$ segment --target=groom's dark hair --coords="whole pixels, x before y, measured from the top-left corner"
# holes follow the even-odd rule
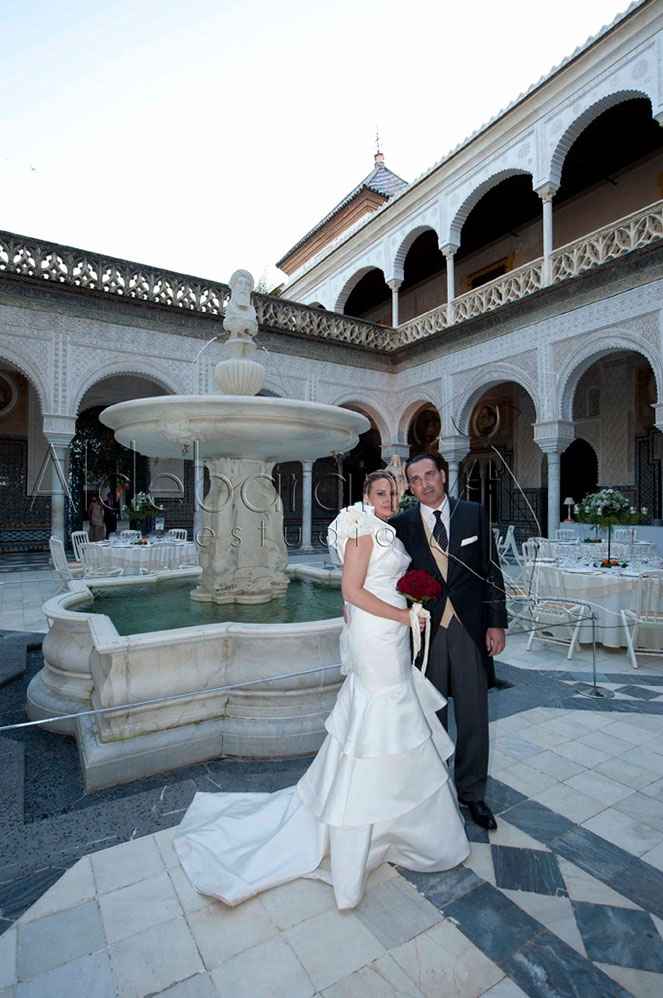
[[[405,463],[404,472],[407,480],[409,481],[408,472],[410,465],[423,460],[431,460],[440,472],[445,470],[443,458],[437,453],[420,453],[409,458]]]

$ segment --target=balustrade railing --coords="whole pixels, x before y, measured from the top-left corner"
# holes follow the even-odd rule
[[[663,237],[663,199],[616,221],[608,224],[554,251],[552,255],[552,279],[554,283],[576,276],[585,271],[619,257]]]
[[[43,281],[212,316],[221,316],[231,291],[226,285],[23,236],[0,231],[0,272]],[[454,299],[449,307],[446,303],[403,323],[396,329],[272,296],[254,293],[253,298],[260,326],[290,334],[337,342],[373,351],[392,352],[458,324],[523,298],[543,287],[543,258],[538,258]],[[555,250],[551,256],[552,283],[558,283],[663,238],[663,204],[661,200]]]
[[[445,303],[400,324],[389,339],[389,348],[393,349],[407,345],[429,336],[448,327],[448,318],[447,307]]]
[[[272,296],[253,293],[253,301],[260,327],[266,327],[303,336],[336,341],[359,347],[377,350],[389,349],[390,338],[396,336],[396,331],[389,327],[382,327],[371,322],[346,316],[319,308],[309,306]]]
[[[509,272],[454,299],[452,304],[454,321],[457,323],[491,311],[510,302],[515,302],[541,288],[542,282],[543,259],[539,258]]]
[[[0,271],[55,284],[68,285],[82,290],[102,292],[111,295],[204,314],[221,315],[225,301],[229,300],[230,290],[224,283],[213,282],[120,259],[10,233],[0,231]]]

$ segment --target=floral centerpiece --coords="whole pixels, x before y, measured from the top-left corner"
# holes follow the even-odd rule
[[[581,503],[574,509],[578,522],[591,523],[597,530],[600,526],[608,529],[608,557],[601,562],[601,567],[616,567],[622,563],[611,558],[611,531],[613,526],[618,525],[636,524],[640,522],[640,515],[623,494],[611,488],[607,488],[585,496]]]
[[[141,526],[141,530],[146,531],[149,527],[150,521],[154,518],[156,514],[162,512],[162,507],[158,507],[149,493],[139,492],[134,495],[129,504],[128,509],[128,515],[130,522],[137,521]]]

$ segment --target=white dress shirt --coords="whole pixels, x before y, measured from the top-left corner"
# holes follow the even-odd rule
[[[445,528],[448,540],[450,537],[450,508],[448,498],[445,494],[443,501],[437,507],[429,507],[420,502],[420,510],[426,533],[427,538],[430,538],[436,525],[435,511],[440,510],[442,514],[442,522]]]

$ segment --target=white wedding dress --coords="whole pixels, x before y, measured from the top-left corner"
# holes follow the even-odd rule
[[[175,835],[174,847],[192,884],[200,892],[232,905],[298,877],[318,878],[333,885],[338,908],[352,908],[360,902],[368,873],[387,861],[421,872],[443,871],[459,865],[470,851],[445,763],[454,747],[434,713],[447,702],[411,662],[408,628],[398,623],[377,617],[353,606],[341,643],[345,680],[325,725],[328,734],[315,759],[297,785],[272,793],[197,793]],[[342,562],[347,539],[370,533],[374,540],[364,587],[389,604],[405,608],[406,602],[395,587],[411,560],[392,530],[366,506],[359,504],[341,512],[329,529],[330,544]]]

